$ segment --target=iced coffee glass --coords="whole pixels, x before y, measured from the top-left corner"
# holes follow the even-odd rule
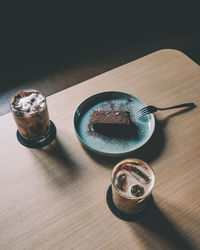
[[[117,164],[113,169],[111,178],[112,184],[112,195],[113,201],[116,207],[121,211],[128,214],[137,214],[141,212],[145,207],[151,196],[152,192],[155,182],[155,175],[151,167],[145,162],[141,160],[137,159],[125,159]]]
[[[18,128],[18,131],[24,140],[37,142],[41,142],[45,140],[49,137],[50,129],[50,123],[47,106],[46,99],[42,93],[37,90],[33,89],[27,89],[19,92],[14,95],[11,100],[10,105],[12,113]]]

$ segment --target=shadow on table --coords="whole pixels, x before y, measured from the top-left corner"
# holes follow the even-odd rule
[[[32,150],[32,152],[37,160],[41,163],[39,164],[44,166],[43,169],[47,174],[54,182],[60,186],[64,186],[67,182],[68,180],[72,180],[76,178],[80,173],[80,169],[73,158],[66,150],[61,143],[57,137],[53,142],[46,146],[40,149],[36,149]],[[49,159],[48,163],[44,164],[43,157],[44,159],[47,155]]]
[[[132,153],[123,156],[113,157],[99,155],[96,153],[92,152],[85,148],[84,148],[90,157],[91,157],[97,162],[107,167],[111,167],[111,168],[124,158],[138,158],[143,160],[150,164],[156,159],[160,156],[165,149],[166,140],[165,135],[165,128],[170,119],[177,115],[180,115],[193,109],[196,107],[195,103],[193,107],[186,108],[180,111],[177,111],[169,115],[164,119],[162,120],[157,120],[156,118],[155,125],[155,130],[153,135],[147,143],[139,149]]]
[[[142,226],[144,230],[145,229],[158,238],[161,245],[155,248],[155,244],[159,244],[156,240],[152,249],[174,249],[189,250],[193,250],[195,249],[193,245],[190,241],[186,239],[185,235],[171,222],[158,206],[154,200],[153,198],[152,200],[148,207],[142,215],[135,220],[135,222],[130,222],[130,226],[132,227],[133,231],[137,233],[139,238],[139,236],[144,240],[144,244],[146,240],[149,248],[153,242],[149,242],[148,239],[144,239],[144,235],[141,231],[141,234],[138,229],[138,225]]]
[[[137,236],[139,238],[143,241],[143,243],[147,245],[148,249],[180,249],[184,250],[185,249],[190,250],[194,249],[191,242],[189,242],[176,226],[171,222],[159,207],[156,203],[153,197],[150,198],[147,205],[144,210],[140,213],[136,215],[127,214],[119,210],[115,205],[112,199],[112,192],[111,185],[108,189],[106,196],[107,205],[114,216],[129,223],[129,225]],[[192,223],[197,228],[199,228],[198,222],[195,222],[195,218],[191,218],[191,215],[185,213],[176,207],[171,204],[169,204],[170,209],[182,213],[184,221]],[[145,232],[151,234],[151,237],[145,237]],[[158,238],[158,241],[153,240],[154,238]]]

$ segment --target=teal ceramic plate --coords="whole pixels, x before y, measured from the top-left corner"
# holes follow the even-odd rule
[[[107,92],[99,93],[88,98],[80,104],[75,112],[74,117],[74,127],[77,137],[84,146],[88,149],[100,154],[108,156],[119,156],[127,154],[132,152],[141,147],[149,140],[153,133],[155,128],[155,120],[153,114],[148,115],[142,118],[136,118],[136,112],[143,107],[146,106],[146,103],[137,97],[127,93],[119,92],[113,92]],[[92,128],[91,123],[91,118],[94,110],[121,110],[128,111],[134,124],[133,130],[131,130],[129,135],[123,136],[114,136],[104,135],[95,132]]]

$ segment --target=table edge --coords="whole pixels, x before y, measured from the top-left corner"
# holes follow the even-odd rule
[[[111,69],[93,77],[86,80],[82,82],[78,83],[73,86],[69,87],[57,92],[52,94],[46,97],[48,98],[46,99],[64,91],[69,90],[92,79],[100,76],[106,73],[116,69],[124,66],[137,61],[142,60],[146,57],[152,56],[156,54],[165,53],[170,53],[168,52],[179,55],[186,57],[193,63],[197,66],[200,66],[199,64],[198,64],[183,52],[179,50],[175,49],[167,48],[163,49],[161,49],[153,52],[149,54],[143,56],[137,59],[121,65],[112,69]],[[8,112],[8,113],[1,116],[0,115],[0,120],[2,117],[2,119],[9,115],[10,115],[11,112]]]

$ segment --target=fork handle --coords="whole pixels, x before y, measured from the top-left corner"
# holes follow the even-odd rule
[[[161,108],[157,108],[160,110],[166,110],[178,108],[189,107],[195,107],[195,104],[193,103],[187,103],[183,104],[177,105],[171,107]]]

